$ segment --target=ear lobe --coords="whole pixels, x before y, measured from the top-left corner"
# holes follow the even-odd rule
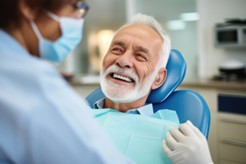
[[[29,20],[34,20],[36,13],[35,15],[35,10],[31,8],[31,7],[27,5],[25,1],[19,1],[19,5],[20,11],[24,18],[28,19]]]
[[[163,84],[166,79],[167,71],[165,68],[161,68],[158,72],[158,73],[154,82],[152,85],[151,89],[153,90],[158,88]]]

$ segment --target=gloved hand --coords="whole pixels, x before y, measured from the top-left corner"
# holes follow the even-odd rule
[[[185,123],[180,125],[178,129],[172,129],[167,133],[166,140],[163,141],[163,148],[167,155],[171,160],[174,164],[213,164],[206,138],[204,136],[189,120]]]

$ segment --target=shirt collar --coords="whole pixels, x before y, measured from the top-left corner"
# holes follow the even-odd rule
[[[126,113],[138,114],[146,116],[149,116],[153,114],[154,113],[153,106],[152,104],[147,104],[139,108],[136,108],[128,110]],[[93,104],[93,109],[103,109],[104,107],[105,102],[105,98],[104,98],[102,99],[101,99],[97,101]]]
[[[104,106],[105,98],[104,98],[102,99],[101,99],[97,101],[93,104],[93,109],[100,109],[104,108]]]

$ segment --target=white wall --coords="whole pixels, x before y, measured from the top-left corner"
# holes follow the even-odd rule
[[[197,27],[197,22],[193,21],[195,22],[185,22],[186,24],[186,28],[182,30],[172,31],[168,31],[169,35],[170,35],[172,44],[172,48],[177,48],[182,54],[186,61],[187,66],[186,70],[186,74],[184,80],[185,81],[191,81],[197,78],[198,71],[197,70],[197,55],[198,57],[197,50],[198,52],[197,43],[197,35],[196,31]]]
[[[240,60],[246,64],[246,49],[242,50],[228,50],[220,48],[215,48],[213,40],[213,29],[215,24],[222,22],[229,18],[237,18],[246,19],[246,0],[197,0],[197,8],[200,15],[200,19],[198,23],[198,53],[199,57],[198,61],[199,75],[200,78],[210,78],[216,74],[218,74],[218,65],[225,61],[232,59]]]

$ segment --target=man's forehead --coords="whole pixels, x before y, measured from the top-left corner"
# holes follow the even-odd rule
[[[113,41],[112,44],[113,45],[118,45],[124,47],[125,47],[127,46],[127,42],[123,40],[117,40],[117,39]],[[136,50],[139,50],[144,52],[148,52],[148,48],[143,46],[142,44],[140,45],[136,44],[135,43],[133,48]]]
[[[132,24],[133,25],[128,25],[122,28],[117,32],[115,36],[118,36],[123,34],[134,33],[140,30],[142,30],[147,27],[146,25]]]
[[[126,44],[126,42],[124,40],[115,38],[112,42],[114,45],[118,45],[125,46]]]
[[[163,41],[163,40],[160,34],[155,30],[151,27],[147,25],[143,24],[131,24],[126,26],[121,29],[115,34],[114,39],[116,38],[123,37],[127,35],[130,35],[141,38],[143,39],[148,38],[148,40],[159,40],[159,39]]]

